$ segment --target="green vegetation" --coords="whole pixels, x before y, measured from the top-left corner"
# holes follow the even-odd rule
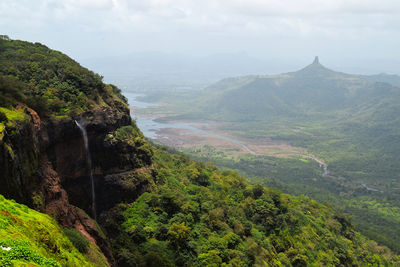
[[[23,108],[15,109],[9,109],[2,107],[0,107],[0,117],[2,117],[2,119],[0,119],[0,123],[4,125],[11,126],[17,122],[21,122],[27,120],[28,116],[25,113]]]
[[[259,139],[266,138],[287,141],[293,146],[305,148],[308,152],[327,163],[332,175],[339,179],[324,178],[317,164],[303,164],[294,159],[277,159],[262,157],[243,157],[234,160],[227,155],[211,153],[211,158],[201,160],[215,161],[218,166],[237,169],[254,181],[270,186],[274,186],[292,194],[305,194],[318,200],[333,203],[343,208],[344,212],[354,217],[355,225],[362,233],[400,252],[400,225],[398,221],[400,215],[395,208],[400,206],[400,141],[399,115],[400,88],[397,88],[399,77],[382,75],[368,76],[351,75],[332,71],[316,62],[299,71],[279,75],[263,76],[249,76],[225,79],[207,88],[199,93],[193,92],[177,95],[164,95],[159,101],[170,103],[152,111],[173,115],[162,119],[213,120],[227,122],[218,129],[240,137]],[[364,199],[394,208],[395,212],[390,217],[381,210],[367,208]],[[379,191],[366,190],[365,186],[372,188]],[[203,152],[193,152],[198,156]]]
[[[102,82],[102,77],[83,67],[73,60],[60,52],[52,50],[39,43],[29,43],[29,42],[0,38],[0,106],[8,108],[16,107],[17,103],[22,103],[32,108],[42,116],[68,115],[72,116],[91,109],[96,106],[101,105],[126,105],[126,100],[121,94],[120,90],[116,87],[112,85],[107,85]]]
[[[107,214],[107,220],[104,226],[108,232],[115,233],[111,239],[119,264],[125,266],[155,266],[148,263],[154,262],[161,266],[247,266],[316,265],[392,265],[400,262],[390,251],[363,237],[355,231],[349,218],[305,196],[293,197],[271,188],[248,184],[243,177],[232,171],[220,171],[211,164],[194,162],[184,155],[169,153],[162,148],[153,148],[154,159],[152,174],[156,183],[152,191],[144,193],[134,203],[120,204]]]
[[[0,194],[0,266],[92,266],[86,257],[79,252],[71,243],[67,236],[62,231],[53,218],[28,208],[11,200],[7,200]]]
[[[207,162],[212,160],[219,168],[237,170],[241,174],[246,176],[250,181],[279,189],[286,193],[297,195],[306,195],[316,200],[326,203],[339,209],[353,217],[356,229],[377,242],[387,245],[396,251],[400,251],[400,237],[398,234],[400,227],[400,211],[397,206],[390,203],[388,196],[380,192],[368,191],[359,183],[357,184],[352,181],[322,176],[322,169],[317,162],[310,159],[298,158],[280,158],[264,156],[245,155],[237,157],[232,157],[228,154],[210,147],[182,150],[194,159]]]
[[[69,238],[72,243],[79,251],[79,252],[84,253],[84,254],[88,252],[90,243],[78,232],[75,229],[67,228],[68,229],[64,229],[64,231],[65,235]]]
[[[53,259],[46,258],[42,256],[35,251],[30,249],[30,242],[16,242],[12,240],[12,241],[1,242],[2,247],[5,251],[0,252],[1,258],[0,262],[1,266],[15,266],[14,262],[19,264],[18,266],[25,263],[34,263],[40,266],[51,267],[56,267],[61,266]],[[9,252],[4,252],[9,250],[10,248]]]
[[[130,196],[100,214],[99,222],[104,228],[114,256],[120,266],[316,266],[326,265],[358,266],[362,265],[381,266],[400,265],[400,259],[387,248],[380,246],[355,231],[350,219],[342,213],[305,196],[290,196],[278,190],[257,185],[250,185],[236,171],[220,171],[213,164],[194,162],[189,157],[164,148],[150,145],[134,123],[104,134],[96,142],[96,150],[101,150],[101,144],[120,155],[99,152],[93,153],[93,163],[101,162],[113,171],[122,169],[117,167],[126,164],[135,168],[110,176],[122,191],[126,189]],[[0,37],[0,106],[2,131],[13,137],[9,131],[19,131],[18,123],[27,119],[31,108],[38,112],[41,119],[72,117],[82,112],[105,106],[126,110],[126,101],[115,86],[103,84],[100,77],[59,52],[51,50],[41,44],[15,41]],[[0,264],[6,266],[107,266],[98,248],[73,229],[61,229],[52,218],[0,196]],[[282,178],[290,176],[291,172],[284,173],[285,166],[299,167],[299,176],[311,174],[318,179],[320,172],[312,161],[293,159],[282,159],[277,169],[273,159],[266,157],[261,162],[248,167],[256,175],[263,163],[269,162],[269,168],[279,170],[270,176]],[[398,210],[365,199],[362,205],[386,216]],[[31,197],[34,207],[44,211],[46,203],[36,191]],[[33,157],[22,168],[32,173],[41,169],[31,162],[37,159]],[[7,143],[3,143],[7,155],[14,157],[13,141],[10,137]],[[244,159],[238,166],[243,166],[254,161],[252,157]],[[219,160],[225,160],[222,154]]]

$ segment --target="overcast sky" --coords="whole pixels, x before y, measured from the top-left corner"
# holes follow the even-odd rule
[[[208,55],[216,53],[246,52],[249,56],[262,58],[270,61],[279,60],[293,62],[293,66],[301,66],[312,61],[314,55],[319,55],[322,63],[336,69],[361,73],[387,72],[400,74],[400,1],[396,0],[195,0],[24,0],[0,0],[0,34],[7,34],[13,39],[18,39],[41,42],[54,49],[60,50],[79,61],[94,57],[121,55],[144,51],[156,51],[197,55]]]

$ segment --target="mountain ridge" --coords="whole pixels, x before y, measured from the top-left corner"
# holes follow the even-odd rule
[[[88,257],[84,243],[99,247],[111,266],[205,266],[210,265],[235,266],[328,265],[395,264],[399,262],[398,256],[375,242],[367,239],[355,231],[349,218],[331,208],[306,197],[293,197],[274,189],[248,183],[235,172],[218,170],[214,165],[196,162],[184,155],[149,143],[131,119],[125,101],[118,88],[102,83],[100,77],[81,67],[64,55],[38,44],[0,39],[0,50],[8,56],[0,58],[1,93],[0,104],[0,164],[3,171],[0,176],[0,193],[4,194],[52,216],[54,220],[30,210],[26,207],[0,197],[0,264],[30,264],[26,251],[41,250],[42,256],[29,252],[39,265],[43,260],[54,266],[64,262],[59,256],[59,245],[72,252],[70,262],[82,262],[87,265],[104,266],[106,262],[97,260],[103,256]],[[25,214],[33,214],[38,218],[46,218],[50,223],[30,229],[33,235],[10,241],[16,232],[14,227],[27,226],[32,221]],[[85,158],[91,155],[98,216],[97,223],[89,216],[91,209],[89,169]],[[44,234],[49,230],[45,226],[58,229],[63,239],[61,244]],[[75,120],[84,121],[87,133],[89,154]],[[74,246],[81,249],[79,255],[66,238],[67,234]],[[59,226],[66,228],[63,235]]]
[[[170,107],[167,111],[175,115],[162,118],[166,121],[172,120],[212,121],[217,125],[215,131],[219,130],[231,135],[262,142],[265,138],[287,142],[291,145],[303,149],[327,163],[334,176],[340,178],[324,183],[317,178],[307,190],[310,196],[315,196],[320,187],[337,197],[337,202],[351,213],[355,213],[356,226],[365,234],[399,251],[400,221],[400,214],[396,211],[392,217],[383,212],[368,209],[361,205],[354,208],[354,203],[362,203],[367,199],[373,203],[390,207],[396,210],[400,202],[398,190],[400,186],[400,158],[398,152],[400,148],[400,117],[400,88],[383,80],[396,81],[396,76],[374,76],[368,77],[343,73],[330,70],[314,59],[315,62],[297,71],[274,75],[256,75],[223,79],[200,92],[180,96],[172,95],[160,101],[170,103]],[[283,181],[291,181],[290,193],[301,193],[295,188],[300,184],[288,177],[282,177]],[[359,187],[363,184],[374,185],[381,193],[374,194]],[[258,171],[257,181],[264,181],[268,185],[268,176]],[[256,158],[248,161],[261,168],[263,160]],[[306,176],[300,185],[308,186],[314,178]],[[319,194],[318,199],[322,201],[328,199]],[[283,183],[279,188],[284,189],[288,188]],[[372,220],[366,219],[368,216],[376,218]],[[242,169],[249,170],[243,163]],[[331,182],[336,186],[326,186]],[[379,221],[386,221],[381,225]]]
[[[324,114],[326,110],[334,111],[344,109],[349,109],[353,110],[366,101],[373,100],[379,95],[387,97],[397,94],[400,90],[396,87],[387,83],[376,82],[370,79],[366,79],[361,76],[347,74],[331,70],[322,65],[316,58],[313,63],[297,71],[274,75],[256,75],[224,79],[206,88],[201,92],[199,97],[195,97],[198,104],[194,104],[198,113],[204,109],[207,118],[220,120],[220,118],[231,120],[236,116],[239,120],[248,119],[262,119],[267,117],[285,115],[301,116],[320,115]]]

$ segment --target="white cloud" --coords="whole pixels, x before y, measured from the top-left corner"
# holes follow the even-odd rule
[[[111,0],[64,0],[65,5],[68,6],[79,7],[93,9],[106,9],[111,8],[114,4],[115,3]]]
[[[79,53],[112,53],[123,50],[158,50],[193,51],[205,49],[210,51],[239,50],[247,49],[255,52],[273,50],[277,54],[286,54],[288,49],[296,53],[305,53],[312,48],[336,53],[340,50],[350,53],[375,53],[388,56],[397,52],[393,49],[400,44],[400,1],[389,0],[201,0],[36,0],[1,0],[0,5],[0,26],[2,33],[19,38],[33,40],[37,39],[52,43],[57,48]],[[79,46],[72,42],[79,39],[84,40]],[[364,49],[357,49],[361,44]]]
[[[244,30],[248,29],[265,31],[266,27],[263,27],[265,21],[273,19],[273,26],[281,24],[284,30],[286,26],[301,35],[309,33],[319,27],[332,26],[337,29],[353,27],[366,27],[373,28],[393,27],[393,21],[398,22],[397,16],[400,12],[400,1],[383,0],[379,1],[369,0],[358,1],[352,0],[235,0],[228,1],[224,0],[206,0],[200,1],[172,0],[66,0],[62,2],[54,0],[31,1],[17,0],[2,0],[0,15],[4,15],[0,20],[5,20],[9,19],[9,23],[16,23],[27,21],[35,23],[39,21],[50,23],[54,20],[75,20],[79,23],[88,24],[88,26],[103,28],[118,27],[114,30],[130,31],[131,23],[158,26],[161,30],[169,27],[171,31],[178,30],[173,27],[192,27],[198,29],[204,26],[207,30],[209,26],[225,28],[238,27],[240,22]],[[379,21],[373,19],[379,17]]]

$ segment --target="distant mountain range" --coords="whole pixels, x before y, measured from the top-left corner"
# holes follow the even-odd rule
[[[134,90],[163,90],[182,89],[199,90],[225,77],[230,76],[243,75],[253,73],[265,73],[269,71],[266,67],[266,62],[249,56],[244,52],[224,54],[217,54],[209,56],[205,56],[174,54],[158,52],[146,52],[142,53],[135,53],[122,56],[93,58],[84,60],[85,65],[94,69],[99,73],[105,76],[106,80],[116,84],[123,89]]]
[[[157,101],[168,103],[175,116],[164,118],[165,120],[222,121],[220,130],[241,137],[262,140],[268,139],[288,142],[294,146],[303,148],[328,164],[332,175],[340,178],[324,181],[313,176],[307,176],[303,182],[296,179],[299,170],[287,174],[282,184],[291,188],[288,192],[310,195],[321,201],[331,201],[325,194],[314,195],[324,189],[336,197],[342,208],[353,216],[357,226],[365,234],[400,251],[400,211],[400,128],[400,77],[395,75],[353,75],[335,71],[324,67],[316,57],[313,63],[298,71],[274,75],[251,75],[223,79],[199,92],[185,94],[179,93]],[[247,169],[254,170],[255,166],[264,166],[265,162],[259,161]],[[372,192],[364,188],[369,184],[379,191]],[[264,182],[269,173],[260,173],[260,180]],[[385,207],[390,213],[374,207]]]
[[[397,254],[358,233],[353,226],[350,219],[339,211],[308,198],[291,196],[274,189],[250,184],[235,172],[227,170],[219,170],[212,164],[192,161],[188,156],[148,142],[131,118],[126,99],[117,87],[103,83],[100,76],[85,68],[61,52],[52,50],[41,44],[9,39],[3,35],[0,40],[0,266],[249,266],[394,266],[400,261]]]
[[[124,89],[138,91],[160,90],[169,91],[175,89],[189,89],[200,90],[226,77],[232,77],[253,74],[266,74],[279,73],[288,69],[295,69],[302,65],[302,62],[308,62],[304,56],[279,58],[273,56],[273,52],[268,57],[252,56],[245,52],[227,53],[223,53],[208,55],[200,55],[194,54],[188,55],[177,53],[155,52],[137,52],[124,55],[116,56],[101,56],[94,58],[88,58],[82,60],[83,65],[93,69],[98,73],[104,76],[106,81],[113,83]],[[374,65],[378,60],[367,59],[363,60],[357,59],[352,60],[346,59],[347,64],[343,64],[340,60],[329,58],[329,63],[338,68],[347,70],[353,73],[374,73],[374,69],[380,69]],[[395,75],[382,74],[364,77],[374,79],[384,82],[392,82],[399,86],[400,82],[399,77]],[[389,61],[385,63],[385,70],[396,69],[395,63]],[[378,66],[383,64],[380,60]]]
[[[313,63],[298,71],[275,75],[262,75],[244,76],[224,79],[206,88],[195,102],[198,108],[195,112],[206,118],[232,121],[255,120],[262,120],[279,116],[311,118],[317,116],[323,118],[343,118],[345,113],[347,117],[362,113],[369,112],[372,117],[382,113],[388,115],[386,111],[378,108],[383,105],[392,107],[392,112],[400,111],[400,107],[394,99],[400,99],[400,89],[396,86],[400,85],[400,77],[395,75],[388,75],[384,74],[368,76],[352,75],[334,71],[323,66],[316,57]]]

